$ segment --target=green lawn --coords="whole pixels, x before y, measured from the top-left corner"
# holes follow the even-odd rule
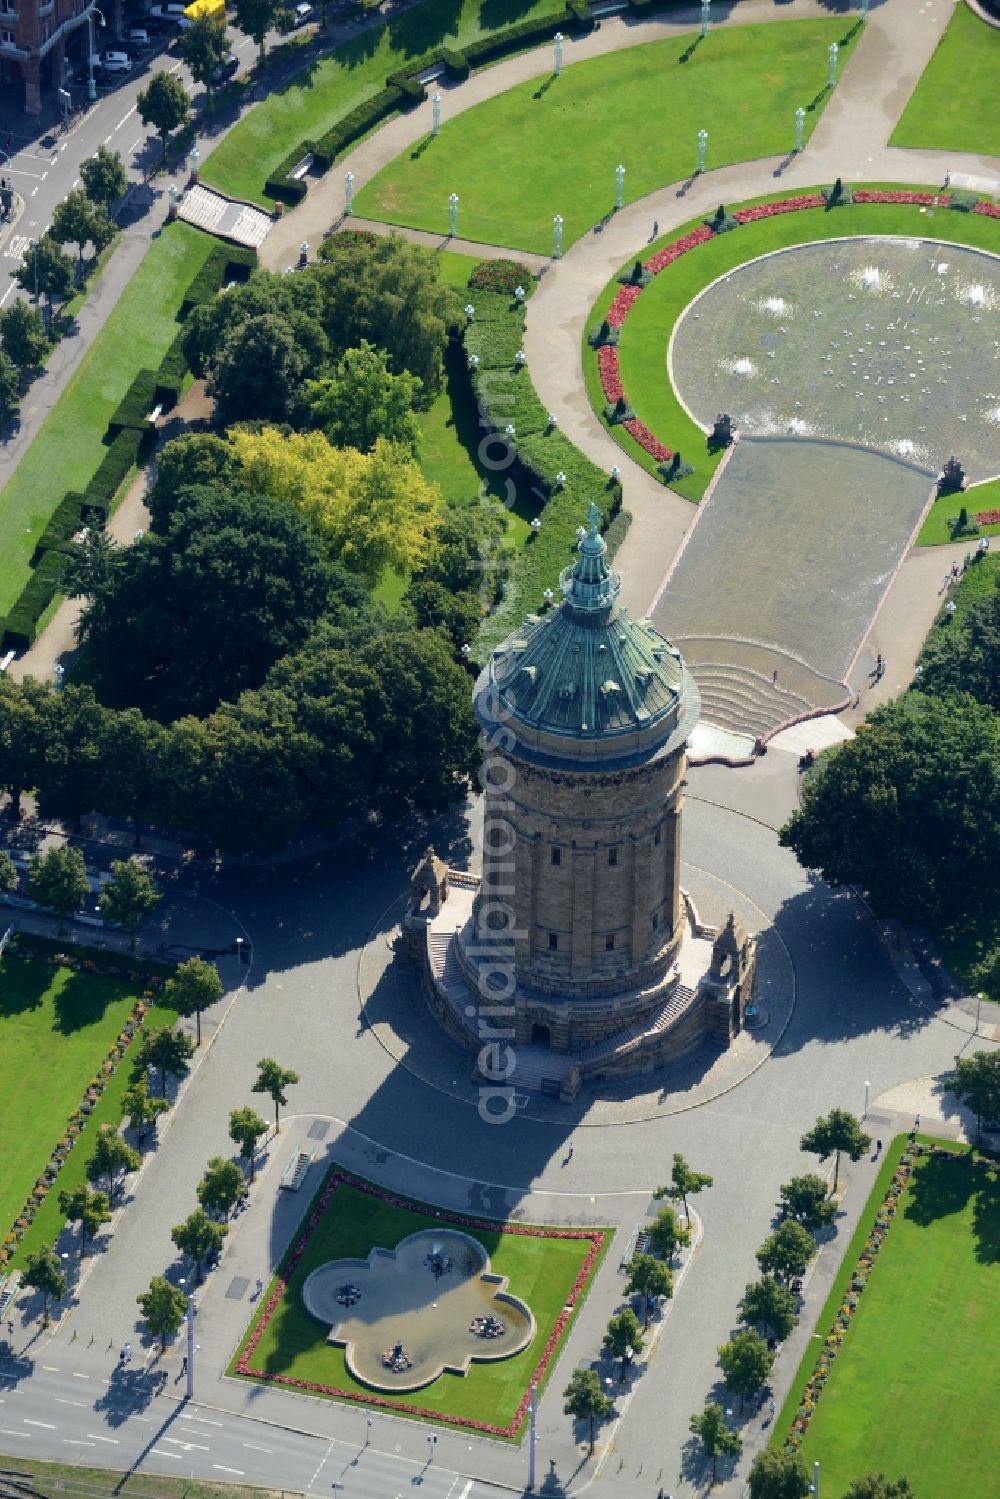
[[[253,1366],[271,1373],[331,1386],[367,1400],[372,1393],[352,1379],[346,1368],[343,1350],[326,1343],[328,1329],[310,1318],[301,1301],[301,1287],[308,1273],[327,1261],[343,1257],[366,1257],[373,1247],[393,1248],[405,1236],[426,1228],[447,1226],[449,1216],[418,1204],[402,1209],[350,1184],[340,1184],[290,1279],[288,1286],[253,1355]],[[479,1241],[489,1252],[493,1270],[509,1278],[511,1292],[528,1302],[537,1322],[535,1338],[524,1352],[494,1365],[472,1364],[466,1376],[445,1374],[429,1386],[399,1400],[436,1413],[443,1419],[459,1417],[506,1426],[513,1417],[560,1311],[566,1303],[590,1245],[590,1240],[546,1238],[472,1228],[460,1223],[456,1226]],[[275,1282],[271,1283],[229,1369],[234,1374],[236,1359],[255,1329]],[[378,1399],[394,1405],[393,1396],[380,1394]],[[576,1298],[579,1307],[587,1287]]]
[[[0,616],[10,609],[29,577],[29,560],[37,540],[67,489],[84,489],[105,455],[103,440],[108,421],[140,367],[157,367],[178,330],[176,315],[185,289],[217,241],[191,226],[178,222],[165,226],[151,246],[90,349],[3,490],[0,515]]]
[[[722,456],[708,454],[705,433],[686,415],[666,374],[666,350],[672,327],[693,298],[717,277],[758,256],[793,245],[854,234],[938,238],[1000,253],[1000,223],[987,217],[940,209],[925,212],[913,205],[856,204],[831,210],[805,210],[751,223],[701,244],[655,276],[630,310],[619,343],[619,360],[625,391],[639,418],[665,443],[694,465],[695,473],[671,486],[694,501],[701,498]],[[592,404],[599,413],[604,404],[595,354],[584,341],[582,357],[586,387]],[[619,425],[611,429],[617,442],[648,471],[656,473],[656,463]],[[598,326],[620,287],[613,279],[595,303],[586,329]],[[693,219],[646,249],[645,256],[675,240],[702,221]],[[919,541],[942,539],[926,536],[926,526]]]
[[[894,1479],[905,1473],[921,1499],[985,1496],[997,1493],[994,1351],[1000,1332],[1000,1184],[997,1173],[975,1170],[963,1161],[919,1158],[847,1335],[801,1448],[808,1466],[820,1462],[824,1497],[838,1499],[861,1474],[881,1470]],[[894,1142],[845,1260],[845,1265],[816,1329],[825,1336],[899,1154],[899,1142]],[[777,1426],[775,1441],[783,1441],[820,1345],[813,1341]]]
[[[918,537],[918,545],[933,545],[949,542],[953,539],[947,523],[949,519],[956,519],[963,505],[967,508],[970,523],[975,524],[976,513],[1000,509],[1000,479],[994,479],[971,487],[961,495],[952,494],[943,496],[936,500],[925,520]],[[1000,521],[979,526],[979,535],[1000,535]],[[965,539],[970,550],[976,546],[976,537],[958,538]]]
[[[5,1165],[0,1180],[0,1237],[8,1232],[65,1129],[143,990],[141,982],[82,972],[36,959],[7,956],[0,960],[0,1137],[5,1141]],[[85,1166],[101,1123],[121,1120],[121,1095],[128,1085],[131,1066],[127,1052],[61,1170],[56,1183],[20,1243],[14,1263],[19,1264],[27,1252],[54,1241],[63,1221],[58,1209],[57,1192],[85,1180]],[[155,1025],[175,1020],[174,1014],[153,1006],[145,1023]]]
[[[448,226],[448,196],[459,193],[459,234],[484,242],[548,254],[553,247],[553,214],[563,214],[567,246],[613,211],[616,164],[626,165],[625,200],[631,202],[690,174],[696,163],[696,134],[701,125],[709,130],[708,167],[784,153],[793,144],[795,107],[808,105],[807,131],[812,129],[828,96],[825,90],[827,47],[837,40],[846,64],[850,49],[843,18],[721,27],[697,46],[692,35],[643,44],[568,66],[559,78],[525,83],[444,122],[439,138],[404,153],[375,176],[357,197],[357,211],[368,217],[444,233]]]
[[[304,139],[320,137],[347,113],[384,88],[387,74],[440,45],[461,47],[488,31],[562,9],[562,0],[452,0],[426,0],[423,5],[353,39],[311,64],[287,84],[273,89],[234,128],[202,164],[201,175],[205,182],[235,196],[263,204],[262,187],[270,171]]]
[[[979,18],[960,0],[945,32],[899,120],[889,143],[894,146],[916,147],[1000,155],[1000,31]]]

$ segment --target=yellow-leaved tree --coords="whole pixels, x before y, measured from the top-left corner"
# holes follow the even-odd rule
[[[255,430],[235,427],[227,434],[250,490],[290,502],[317,531],[331,558],[375,584],[386,569],[407,573],[421,569],[433,553],[444,507],[438,486],[427,481],[404,447],[379,439],[368,455],[351,448],[334,448],[321,432],[286,434],[271,426]]]

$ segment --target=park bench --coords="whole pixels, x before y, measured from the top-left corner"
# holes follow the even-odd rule
[[[313,1152],[297,1151],[290,1158],[281,1177],[280,1186],[285,1189],[292,1191],[298,1191],[304,1181],[309,1168],[314,1158]]]
[[[619,1271],[626,1272],[636,1254],[648,1252],[648,1236],[643,1230],[641,1224],[636,1224],[632,1231],[619,1264]]]
[[[13,1270],[0,1289],[0,1320],[5,1318],[13,1302],[19,1288],[22,1274],[19,1270]]]

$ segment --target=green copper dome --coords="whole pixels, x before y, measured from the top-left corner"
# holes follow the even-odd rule
[[[621,578],[608,564],[605,543],[596,528],[598,513],[592,505],[589,529],[580,542],[577,561],[561,575],[562,602],[542,616],[532,616],[497,649],[476,685],[476,711],[488,731],[500,721],[516,735],[519,750],[534,759],[557,762],[582,759],[634,763],[687,741],[701,711],[698,691],[677,649],[657,633],[648,619],[633,619],[619,602]]]

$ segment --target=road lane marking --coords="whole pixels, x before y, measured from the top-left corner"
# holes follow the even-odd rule
[[[14,1429],[0,1428],[0,1434],[30,1438],[32,1433]]]
[[[108,135],[105,139],[103,143],[105,145],[109,144],[113,137],[113,132]]]
[[[238,1470],[223,1465],[213,1464],[213,1469],[214,1469],[239,1476],[244,1476],[244,1470]]]
[[[157,1455],[174,1460],[181,1461],[183,1460],[181,1454],[176,1454],[168,1453],[161,1449],[154,1447],[151,1451],[151,1455]]]
[[[112,1438],[98,1434],[87,1433],[87,1437],[93,1440],[100,1441],[120,1445],[119,1439]]]
[[[39,190],[38,186],[37,186],[32,190],[31,195],[32,198],[36,195],[38,190]]]
[[[42,1367],[44,1371],[51,1372],[60,1372],[56,1366],[51,1366],[43,1365]]]
[[[118,123],[115,127],[116,131],[121,129],[136,111],[136,106],[134,105]]]
[[[208,1451],[210,1450],[208,1446],[194,1443],[190,1443],[182,1439],[166,1437],[163,1440],[182,1447],[185,1451],[189,1451],[193,1449]]]
[[[69,1445],[78,1445],[90,1447],[94,1447],[95,1443],[80,1439],[62,1439],[64,1444]]]
[[[89,1408],[86,1402],[71,1400],[61,1397],[55,1397],[55,1403],[61,1403],[67,1405],[83,1408]]]
[[[273,1453],[273,1449],[269,1449],[265,1447],[249,1443],[244,1443],[242,1444],[245,1448],[270,1454]]]
[[[90,1377],[84,1373],[73,1371],[72,1377],[86,1380]]]
[[[0,300],[0,307],[2,307],[15,289],[13,282],[6,292]],[[12,1376],[4,1376],[7,1377],[14,1377]]]
[[[222,1428],[223,1423],[196,1415],[187,1413],[181,1413],[181,1419],[190,1420],[194,1420],[217,1427]]]
[[[25,1424],[31,1426],[39,1427],[47,1429],[56,1429],[55,1424],[53,1423],[48,1423],[28,1418],[22,1418]]]
[[[145,138],[144,136],[139,136],[127,149],[128,153],[134,152],[135,150]]]

